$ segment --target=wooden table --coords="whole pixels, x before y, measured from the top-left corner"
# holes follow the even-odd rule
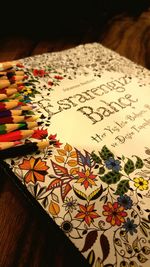
[[[0,174],[1,183],[0,190],[0,267],[49,267],[86,266],[85,260],[68,239],[63,236],[62,232],[56,229],[52,222],[47,223],[47,219],[35,206],[31,206],[24,195],[6,174],[1,169]],[[70,38],[66,38],[57,40],[51,40],[47,38],[40,39],[24,36],[6,36],[0,39],[0,61],[19,59],[27,56],[39,54],[46,52],[56,51],[76,46],[76,45],[88,42],[99,42],[105,46],[117,52],[138,64],[150,69],[150,11],[143,12],[138,18],[136,18],[120,15],[110,20],[103,31],[91,29],[81,35]]]

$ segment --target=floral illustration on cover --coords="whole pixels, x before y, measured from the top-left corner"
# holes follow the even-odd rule
[[[72,241],[89,261],[90,265],[95,267],[100,266],[104,267],[113,266],[125,266],[129,267],[134,266],[147,266],[150,253],[150,246],[148,241],[150,233],[150,210],[147,204],[150,200],[150,188],[149,184],[150,176],[150,149],[146,148],[147,159],[142,159],[134,154],[131,159],[124,156],[115,156],[105,145],[99,152],[80,151],[69,144],[62,144],[49,156],[47,148],[42,155],[28,156],[12,162],[12,169],[13,171],[36,199],[64,232]]]
[[[62,79],[74,77],[81,74],[87,75],[87,69],[93,71],[95,76],[99,76],[105,70],[123,72],[126,65],[125,73],[129,74],[136,73],[141,84],[145,81],[146,74],[149,79],[149,74],[143,72],[143,68],[135,65],[123,58],[96,44],[94,45],[90,44],[77,47],[76,50],[72,50],[56,53],[39,55],[29,58],[23,59],[22,64],[18,65],[18,69],[25,67],[26,76],[24,94],[31,99],[33,104],[37,105],[35,112],[39,113],[40,117],[44,122],[44,128],[37,131],[33,138],[40,139],[49,139],[53,144],[42,152],[7,161],[10,163],[12,170],[43,208],[62,230],[65,234],[75,245],[88,261],[90,266],[97,267],[141,267],[150,265],[150,246],[149,242],[150,234],[150,198],[150,148],[145,149],[146,158],[140,158],[137,154],[129,158],[124,155],[115,155],[107,146],[103,146],[99,151],[94,151],[80,150],[71,144],[58,142],[56,134],[49,134],[45,127],[50,125],[51,92],[55,90],[55,86],[61,84]]]

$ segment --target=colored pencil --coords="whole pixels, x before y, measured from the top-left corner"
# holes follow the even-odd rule
[[[9,116],[7,117],[12,116],[16,116],[25,115],[26,111],[18,110],[8,110],[0,112],[0,118],[2,117],[6,117]]]
[[[2,103],[1,101],[0,106],[0,111],[4,111],[7,110],[12,109],[20,105],[22,105],[22,102],[16,101],[12,101],[11,102],[7,102],[3,103],[5,102]]]
[[[7,98],[7,95],[5,94],[0,94],[0,100],[3,100]]]
[[[0,127],[0,134],[3,134],[11,132],[19,129],[23,130],[32,129],[41,125],[43,123],[41,122],[25,122],[23,123],[19,123],[1,124]]]
[[[22,96],[24,95],[21,95],[18,91],[16,92],[15,93],[10,95],[9,97],[8,95],[8,99],[12,99],[17,98],[20,96],[24,97]]]
[[[23,78],[25,74],[24,71],[16,71],[13,69],[14,70],[9,70],[6,72],[4,72],[4,76],[5,74],[8,78],[8,79],[13,77],[14,76],[23,76]],[[1,73],[2,75],[2,72]]]
[[[21,102],[26,103],[25,101],[27,100],[25,100],[23,95],[18,95],[18,98],[17,96],[13,98],[11,97],[7,97],[6,100],[5,98],[3,102],[9,102],[16,101],[16,100]]]
[[[0,124],[16,123],[23,122],[29,122],[38,121],[36,120],[40,117],[35,115],[34,116],[30,115],[25,115],[27,116],[12,116],[0,117]]]
[[[18,145],[23,143],[20,141],[16,141],[12,142],[0,142],[0,150],[9,149],[7,148],[16,147],[14,146]]]
[[[0,151],[0,159],[2,159],[13,158],[22,156],[34,153],[42,150],[49,147],[50,145],[50,141],[41,141],[37,142],[31,142],[16,146],[16,147],[9,148],[3,151]]]
[[[0,75],[0,81],[4,80],[8,80],[8,77],[5,75]]]
[[[34,107],[30,105],[27,105],[23,106],[18,106],[16,107],[18,111],[18,108],[20,111],[20,109],[24,111],[28,111],[33,109]]]
[[[13,83],[23,81],[24,77],[24,75],[22,76],[14,75],[10,77],[9,80],[12,84]]]
[[[4,134],[1,134],[0,137],[0,142],[8,142],[21,140],[32,136],[34,132],[34,130],[16,130],[16,131]]]
[[[18,66],[16,65],[20,63],[17,61],[3,61],[5,62],[0,62],[0,71],[4,71],[6,70],[9,71],[7,70],[14,68],[12,67]]]
[[[0,90],[0,95],[2,93],[3,94],[4,93],[9,96],[10,95],[11,95],[18,92],[19,91],[15,88],[11,88],[7,87],[8,88],[4,88]]]
[[[7,77],[11,76],[10,77],[14,75],[23,76],[25,75],[24,71],[20,71],[16,70],[13,68],[11,68],[11,69],[3,71],[0,71],[0,76],[9,76]]]
[[[0,80],[0,89],[6,88],[6,87],[10,86],[10,84],[9,80]]]

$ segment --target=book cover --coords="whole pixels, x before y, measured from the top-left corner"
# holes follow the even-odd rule
[[[150,223],[150,143],[149,139],[150,131],[150,93],[149,89],[150,81],[150,72],[142,67],[97,43],[90,43],[59,52],[48,53],[20,59],[20,68],[24,67],[29,83],[26,88],[29,92],[33,103],[36,107],[35,111],[44,123],[43,129],[47,129],[48,133],[47,139],[55,141],[53,149],[47,148],[42,152],[6,160],[12,171],[46,212],[54,221],[88,261],[90,265],[95,267],[122,266],[143,266],[148,267],[150,263],[150,248],[149,243]]]

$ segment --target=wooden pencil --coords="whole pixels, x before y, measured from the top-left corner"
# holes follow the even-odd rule
[[[34,130],[16,130],[16,131],[3,134],[0,135],[0,142],[8,142],[21,140],[32,136],[34,134]]]
[[[35,115],[31,116],[33,115],[26,115],[24,116],[12,116],[0,117],[0,124],[16,123],[23,122],[28,122],[37,121],[39,118],[39,116]]]
[[[22,143],[21,141],[15,141],[13,142],[0,142],[0,151],[6,149],[14,147],[19,144],[23,144]]]
[[[0,159],[5,159],[18,157],[23,156],[30,154],[32,154],[36,152],[41,151],[51,146],[50,141],[40,141],[38,142],[31,142],[16,146],[16,147],[9,148],[5,150],[0,151]]]
[[[19,129],[23,130],[32,129],[41,125],[43,123],[39,122],[23,122],[21,123],[16,123],[4,124],[0,124],[0,134],[3,134],[11,132]]]

